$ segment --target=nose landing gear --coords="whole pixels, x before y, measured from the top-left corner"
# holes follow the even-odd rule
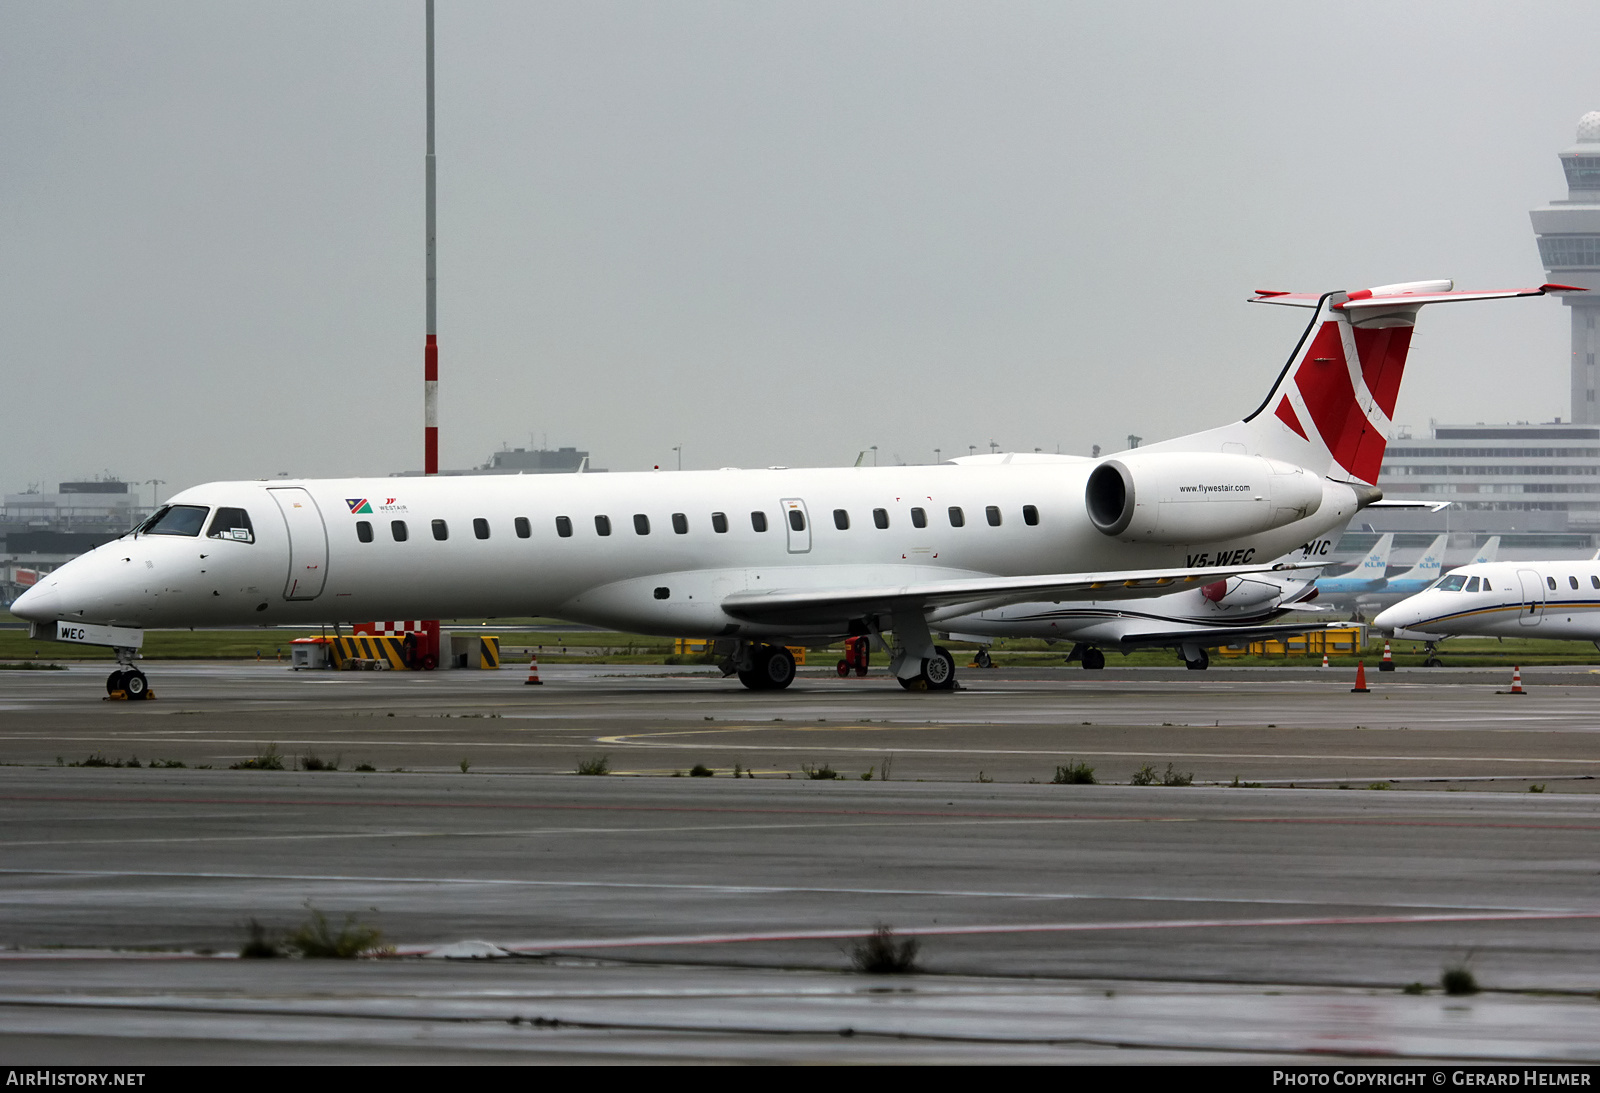
[[[106,685],[108,697],[112,699],[127,700],[146,700],[154,697],[149,688],[148,679],[141,670],[131,666],[137,650],[131,648],[117,647],[115,651],[119,667],[109,675]]]

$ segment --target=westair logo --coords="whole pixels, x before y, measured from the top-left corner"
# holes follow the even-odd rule
[[[373,510],[369,501],[365,498],[349,499],[347,497],[346,502],[349,507],[351,514],[371,514]]]
[[[382,504],[378,505],[378,511],[386,513],[405,513],[409,510],[406,505],[397,503],[398,499],[393,497],[385,498]]]

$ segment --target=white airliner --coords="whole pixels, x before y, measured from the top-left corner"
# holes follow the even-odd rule
[[[1527,637],[1600,641],[1600,557],[1577,561],[1519,561],[1464,565],[1455,569],[1427,589],[1378,614],[1373,625],[1397,638],[1426,641],[1430,666],[1436,662],[1434,644],[1451,636]]]
[[[132,532],[60,567],[18,599],[11,610],[33,623],[36,636],[112,646],[120,664],[106,685],[140,698],[149,692],[134,662],[145,628],[480,616],[550,616],[648,634],[714,638],[726,668],[754,690],[788,686],[795,673],[786,645],[817,645],[860,634],[889,655],[889,670],[909,689],[953,688],[954,660],[931,636],[941,620],[1021,602],[1138,598],[1273,570],[1270,561],[1338,526],[1381,495],[1375,486],[1417,310],[1428,303],[1542,295],[1562,286],[1456,293],[1448,280],[1315,295],[1261,292],[1254,299],[1315,309],[1312,319],[1261,407],[1240,422],[1097,460],[1024,454],[971,458],[937,466],[207,483],[181,492]]]

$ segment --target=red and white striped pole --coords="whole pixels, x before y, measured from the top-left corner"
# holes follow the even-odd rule
[[[434,57],[433,0],[426,0],[426,151],[425,155],[426,311],[426,331],[424,379],[425,434],[424,441],[424,475],[438,474],[438,430],[437,407],[438,357],[436,317],[436,180],[434,125]]]

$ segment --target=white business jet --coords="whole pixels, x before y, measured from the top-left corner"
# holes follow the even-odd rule
[[[1372,501],[1416,313],[1425,304],[1540,295],[1561,286],[1457,293],[1448,280],[1315,295],[1260,292],[1256,301],[1313,308],[1312,319],[1261,407],[1236,423],[1092,461],[1038,454],[928,466],[208,483],[182,491],[132,532],[58,568],[18,599],[11,610],[31,622],[36,637],[112,646],[119,664],[106,686],[142,698],[149,686],[134,662],[147,627],[334,623],[373,619],[543,615],[649,634],[712,638],[726,670],[752,689],[785,688],[796,671],[786,645],[817,645],[865,635],[907,689],[952,689],[955,661],[931,636],[942,619],[1028,601],[1136,599],[1275,570],[1270,561],[1344,523]]]
[[[1396,638],[1427,642],[1427,665],[1436,666],[1435,644],[1453,635],[1587,640],[1600,644],[1600,561],[1600,557],[1576,561],[1518,561],[1459,566],[1425,590],[1378,614],[1373,625]]]

